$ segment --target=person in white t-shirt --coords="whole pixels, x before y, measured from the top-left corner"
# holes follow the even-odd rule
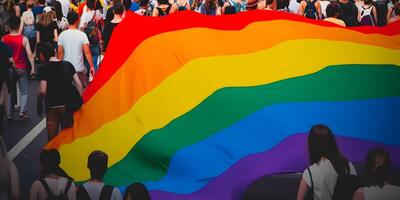
[[[69,29],[61,33],[58,39],[58,59],[67,61],[73,64],[74,68],[78,75],[83,86],[85,87],[87,86],[88,78],[86,72],[86,68],[84,64],[84,55],[89,65],[90,75],[94,78],[95,72],[92,57],[90,50],[88,37],[83,31],[78,30],[79,18],[78,14],[75,12],[70,12],[67,17],[69,25]]]
[[[304,171],[297,194],[297,200],[302,200],[306,197],[308,189],[312,187],[313,194],[311,194],[315,200],[328,200],[332,199],[338,176],[345,174],[356,175],[356,170],[352,163],[348,162],[345,157],[342,156],[339,150],[333,134],[327,126],[323,125],[314,125],[309,132],[308,141],[309,155],[311,166]]]
[[[30,192],[30,200],[42,200],[60,198],[65,198],[69,200],[76,200],[76,190],[75,185],[71,178],[66,174],[64,170],[59,167],[60,161],[61,161],[59,152],[55,149],[51,150],[45,150],[41,151],[40,160],[42,168],[41,176],[44,178],[37,180],[32,184]]]
[[[82,185],[78,187],[77,196],[78,199],[86,199],[97,200],[102,199],[117,200],[121,200],[122,196],[118,188],[113,186],[105,185],[103,181],[103,178],[107,170],[108,162],[108,155],[101,151],[94,151],[89,155],[88,160],[87,166],[90,171],[90,180],[86,182]]]
[[[398,186],[390,185],[388,182],[388,173],[390,169],[390,153],[383,149],[374,149],[368,152],[366,163],[366,174],[364,179],[364,183],[365,187],[358,189],[354,195],[353,200],[396,200],[400,199],[400,187]]]

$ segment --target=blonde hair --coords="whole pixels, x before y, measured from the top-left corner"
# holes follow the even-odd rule
[[[47,26],[53,22],[55,17],[55,13],[52,11],[48,12],[47,12],[42,15],[39,20],[38,23],[44,25],[42,26]]]
[[[0,188],[5,188],[11,191],[11,178],[10,174],[11,162],[8,157],[7,154],[7,150],[4,142],[2,137],[0,135],[0,166],[2,166],[0,169]]]

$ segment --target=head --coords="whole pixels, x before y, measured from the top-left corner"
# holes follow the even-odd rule
[[[338,6],[336,2],[332,2],[329,4],[328,5],[326,9],[326,13],[328,18],[337,18],[339,14],[339,10]]]
[[[35,5],[35,1],[31,0],[28,0],[26,4],[26,6],[28,9],[32,9]]]
[[[96,10],[96,8],[97,0],[86,0],[86,4],[87,8],[91,9],[92,10]]]
[[[131,6],[132,3],[131,0],[123,0],[122,2],[124,6],[125,10],[129,10]]]
[[[43,25],[46,26],[50,24],[54,21],[55,12],[53,11],[47,11],[49,12],[45,12],[39,19],[38,23]],[[47,6],[46,8],[48,8]]]
[[[40,43],[42,44],[38,45],[38,49],[40,60],[44,62],[48,62],[50,58],[55,56],[55,51],[54,46],[50,43]]]
[[[150,200],[150,196],[148,191],[146,187],[143,184],[139,183],[135,183],[129,186],[128,187],[125,192],[123,200],[133,200],[137,199],[144,200]]]
[[[349,171],[348,161],[342,156],[339,150],[334,136],[331,130],[325,125],[320,124],[312,127],[309,133],[308,138],[308,143],[309,157],[311,165],[319,162],[323,157],[329,160],[339,174],[342,174]]]
[[[47,0],[39,0],[37,1],[40,5],[44,5],[46,1]]]
[[[236,10],[234,6],[226,6],[224,10],[224,14],[236,14]]]
[[[114,15],[122,15],[124,11],[124,6],[120,3],[118,3],[114,5],[114,7],[113,11]]]
[[[143,8],[147,8],[149,4],[149,0],[140,0],[139,3],[140,7]]]
[[[14,31],[18,31],[20,26],[20,24],[21,22],[19,17],[15,16],[11,16],[9,19],[9,25],[11,30]]]
[[[266,0],[266,6],[268,6],[273,9],[275,10],[276,8],[276,4],[277,6],[276,1],[277,0]]]
[[[94,151],[89,155],[88,160],[87,166],[90,171],[92,181],[93,180],[102,180],[107,170],[108,162],[108,158],[107,154],[101,151]]]
[[[217,6],[217,2],[214,0],[205,0],[204,3],[204,5],[208,13],[211,9],[215,9]]]
[[[371,0],[364,0],[364,4],[369,5],[371,5],[373,1]]]
[[[59,152],[55,149],[50,149],[52,150],[42,150],[41,154],[40,155],[40,161],[42,168],[42,175],[45,176],[53,174],[58,174],[59,166],[61,160]]]
[[[52,6],[53,8],[54,6],[54,12],[55,10],[57,20],[61,20],[63,16],[61,3],[59,1],[55,1],[51,4]]]
[[[166,5],[170,4],[169,1],[170,0],[157,0],[158,4],[161,5]]]
[[[72,11],[68,13],[67,18],[68,22],[70,26],[75,26],[76,28],[79,24],[80,19],[78,13],[77,13],[73,11]]]
[[[367,157],[365,163],[366,164],[365,168],[366,172],[365,181],[366,186],[376,186],[383,187],[388,178],[388,175],[390,168],[391,163],[390,158],[390,154],[386,150],[379,148],[375,149],[373,149],[368,152]]]

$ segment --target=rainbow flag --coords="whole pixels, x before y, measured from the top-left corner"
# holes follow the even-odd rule
[[[74,115],[75,123],[73,128],[64,131],[48,144],[45,148],[58,148],[62,157],[62,167],[77,181],[83,181],[89,178],[89,172],[86,167],[87,157],[94,150],[101,150],[109,154],[109,169],[104,180],[108,183],[123,187],[135,182],[144,182],[151,192],[152,199],[238,199],[252,182],[264,175],[304,171],[308,164],[306,142],[306,134],[312,125],[322,123],[332,127],[342,152],[351,162],[361,162],[370,148],[380,146],[390,150],[394,166],[400,165],[400,22],[383,28],[363,27],[347,29],[322,21],[312,21],[299,16],[269,11],[253,11],[234,15],[213,17],[189,12],[181,12],[162,18],[141,17],[129,12],[127,17],[115,30],[99,72],[84,94],[85,105]]]

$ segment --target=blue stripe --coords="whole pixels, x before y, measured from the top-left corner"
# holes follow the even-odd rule
[[[256,112],[233,125],[200,142],[182,149],[175,154],[171,160],[167,175],[157,182],[147,182],[147,187],[151,190],[160,190],[175,193],[187,194],[199,190],[215,177],[221,174],[242,158],[248,155],[268,150],[290,135],[301,132],[308,132],[313,125],[321,123],[329,126],[335,132],[340,133],[344,136],[400,146],[400,97],[342,102],[290,103],[276,105],[267,107]]]

